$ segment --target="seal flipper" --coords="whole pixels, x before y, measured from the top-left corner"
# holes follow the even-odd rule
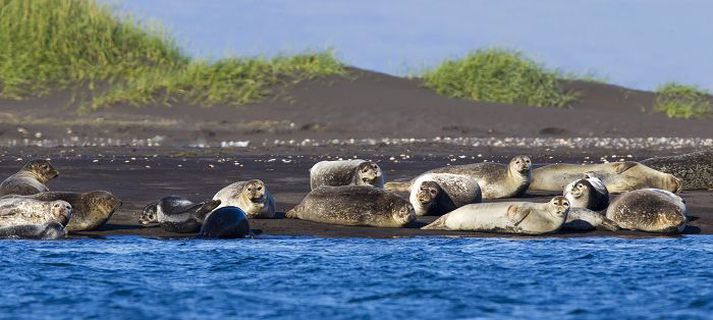
[[[421,230],[449,230],[445,226],[446,221],[449,214],[447,214],[440,217],[433,222],[421,228]]]
[[[625,161],[627,162],[619,162],[615,164],[614,163],[615,172],[618,174],[620,174],[638,165],[638,163],[629,161]]]
[[[189,209],[189,210],[193,211],[193,216],[201,221],[203,221],[209,213],[216,209],[221,204],[221,200],[209,200],[197,204]]]
[[[507,217],[510,222],[513,223],[514,226],[518,226],[531,212],[531,210],[527,208],[523,208],[519,207],[516,205],[510,205],[507,210]]]
[[[621,229],[616,222],[613,221],[604,216],[602,216],[602,220],[599,226],[600,226],[605,229],[611,231],[618,231]]]

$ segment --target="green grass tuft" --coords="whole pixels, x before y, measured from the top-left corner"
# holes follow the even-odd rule
[[[145,24],[126,14],[120,16],[110,7],[92,0],[0,0],[0,97],[14,99],[43,96],[55,91],[68,89],[86,93],[84,107],[97,108],[123,103],[139,106],[154,104],[171,104],[178,101],[207,106],[220,104],[237,105],[258,101],[271,93],[272,86],[316,77],[345,73],[344,66],[329,52],[312,52],[291,56],[280,56],[272,59],[254,58],[228,58],[210,62],[190,59],[161,26]]]
[[[687,119],[704,117],[711,113],[711,97],[709,92],[698,87],[690,85],[684,85],[670,82],[658,87],[655,92],[656,96],[654,110],[660,112],[664,112],[670,118],[683,118]]]
[[[564,107],[577,100],[577,94],[572,92],[566,92],[561,89],[558,79],[561,74],[546,69],[541,65],[525,57],[519,52],[497,49],[477,50],[460,60],[452,60],[446,61],[434,69],[427,71],[422,75],[426,85],[441,94],[456,98],[505,103],[515,103],[541,107],[543,106]]]

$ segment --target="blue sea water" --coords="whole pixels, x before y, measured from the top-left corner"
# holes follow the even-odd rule
[[[643,239],[607,238],[548,239],[475,239],[431,237],[396,239],[336,239],[282,237],[224,241],[151,239],[130,236],[54,241],[1,241],[0,273],[0,318],[59,319],[81,318],[90,319],[173,319],[177,318],[210,319],[237,318],[368,319],[410,318],[619,319],[709,319],[713,317],[713,236]]]

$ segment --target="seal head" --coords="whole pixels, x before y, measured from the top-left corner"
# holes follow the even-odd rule
[[[30,161],[23,166],[22,171],[30,172],[35,176],[38,181],[44,184],[51,180],[59,175],[58,170],[53,167],[49,160],[41,159],[36,159]]]

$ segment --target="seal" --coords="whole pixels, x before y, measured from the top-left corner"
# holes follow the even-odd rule
[[[33,199],[43,201],[49,201],[62,200],[68,202],[72,207],[72,216],[69,222],[66,226],[66,230],[71,232],[95,230],[102,226],[112,217],[114,213],[122,204],[121,200],[108,191],[97,190],[83,193],[69,192],[56,192],[48,191],[26,196],[7,195],[2,198],[7,198],[12,197]]]
[[[709,190],[713,189],[713,151],[708,150],[698,152],[666,157],[656,157],[644,160],[639,162],[654,169],[666,173],[671,174],[683,180],[683,190]]]
[[[11,239],[32,239],[51,240],[63,238],[67,235],[65,228],[62,224],[53,221],[48,223],[40,224],[18,225],[16,226],[0,227],[0,238]]]
[[[311,191],[321,186],[367,185],[382,188],[384,187],[384,176],[380,168],[375,162],[358,159],[352,160],[322,161],[315,164],[310,170],[310,181]]]
[[[198,203],[195,203],[185,198],[178,196],[168,196],[145,206],[140,217],[139,222],[143,225],[148,225],[153,223],[157,223],[165,230],[169,232],[182,233],[194,233],[199,231],[206,216],[221,204],[220,200],[210,200]]]
[[[534,169],[532,173],[532,180],[528,190],[536,191],[562,192],[565,185],[571,181],[579,179],[586,174],[599,178],[607,188],[609,192],[620,193],[645,188],[658,188],[674,192],[681,192],[682,181],[672,175],[658,171],[636,162],[627,161],[611,163],[580,165],[576,164],[553,164]]]
[[[253,180],[241,181],[233,183],[221,189],[214,195],[213,200],[218,200],[221,202],[220,207],[233,206],[241,208],[249,218],[275,218],[275,201],[268,190],[264,182],[258,179],[251,179]]]
[[[467,204],[482,202],[482,194],[479,186],[476,180],[468,176],[445,173],[428,173],[417,177],[411,187],[409,200],[414,209],[417,216],[432,215],[442,215]]]
[[[565,186],[563,194],[568,200],[572,208],[586,208],[595,211],[601,211],[606,209],[609,204],[609,193],[607,188],[599,178],[593,176],[585,175],[583,179],[576,180]]]
[[[0,185],[0,196],[11,194],[22,195],[29,195],[41,192],[49,191],[46,185],[47,182],[59,175],[59,173],[51,164],[48,160],[40,159],[36,159],[28,162],[16,173],[4,180]]]
[[[586,208],[578,207],[571,207],[567,215],[567,220],[560,230],[573,231],[589,231],[597,229],[600,229],[612,231],[616,231],[621,230],[615,222],[609,219],[602,213],[596,212]]]
[[[648,188],[639,190],[628,192],[618,197],[609,207],[606,212],[606,217],[615,222],[623,229],[636,230],[648,232],[667,233],[681,233],[685,228],[687,220],[687,209],[684,201],[678,196],[668,191],[659,189]]]
[[[297,206],[286,213],[286,218],[300,219],[323,223],[358,226],[389,227],[402,227],[415,220],[414,210],[410,203],[397,195],[383,189],[366,186],[322,186],[310,192]]]
[[[54,201],[43,201],[25,198],[4,198],[0,199],[0,227],[26,225],[42,225],[52,222],[56,222],[64,226],[69,222],[72,212],[72,207],[68,202],[60,200]]]
[[[555,232],[559,230],[565,222],[570,208],[568,200],[562,196],[556,196],[547,203],[512,202],[490,203],[472,204],[464,206],[440,217],[432,223],[421,229],[457,230],[537,235]]]
[[[527,156],[519,155],[511,159],[508,165],[488,162],[444,167],[431,170],[425,173],[446,173],[464,175],[471,177],[476,180],[482,190],[482,199],[496,199],[516,197],[523,195],[528,188],[530,182],[531,164],[531,159]],[[390,191],[408,191],[412,182],[391,182],[386,184],[385,188]]]
[[[200,230],[198,238],[209,239],[221,239],[244,238],[252,235],[249,224],[248,218],[244,211],[238,207],[232,206],[218,208],[207,216]]]

